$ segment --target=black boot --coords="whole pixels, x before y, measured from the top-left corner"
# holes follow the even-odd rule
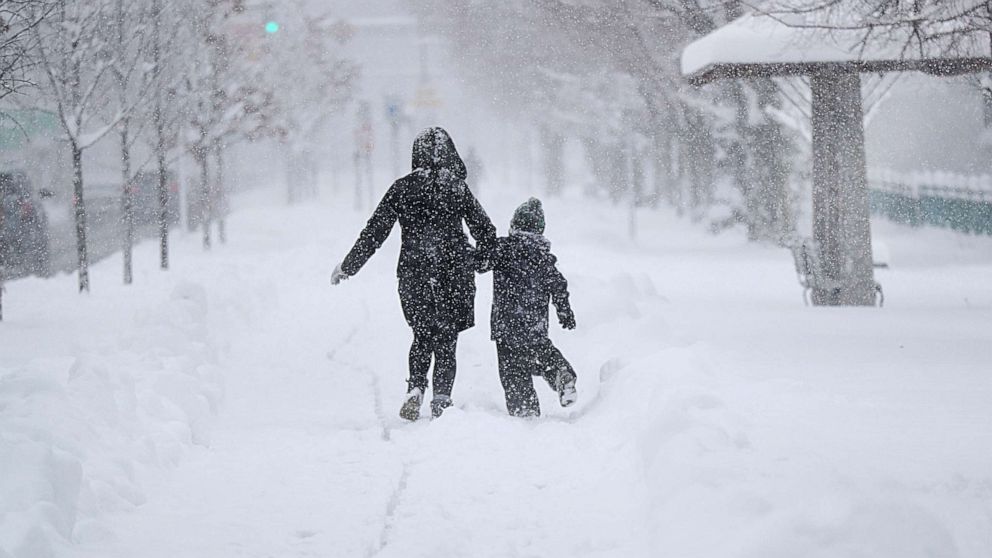
[[[437,418],[441,416],[446,408],[450,408],[453,404],[450,396],[444,395],[435,395],[431,403],[432,418]]]
[[[577,401],[576,378],[575,374],[570,372],[558,372],[556,379],[556,386],[558,393],[561,407],[567,407],[573,404]]]
[[[423,390],[420,388],[413,388],[409,390],[399,413],[400,417],[409,421],[414,421],[418,420],[423,398]]]

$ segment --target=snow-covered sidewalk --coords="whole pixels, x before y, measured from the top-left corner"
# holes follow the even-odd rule
[[[409,333],[400,313],[394,278],[398,231],[357,277],[331,289],[328,273],[357,235],[364,217],[325,203],[289,208],[257,193],[230,221],[230,244],[203,255],[192,237],[179,239],[173,271],[163,275],[154,270],[154,246],[141,246],[137,260],[147,262],[130,290],[119,286],[116,258],[95,267],[93,296],[73,296],[70,277],[11,283],[0,338],[0,556],[158,557],[289,556],[749,556],[989,556],[992,545],[992,241],[882,226],[876,235],[892,267],[879,273],[889,302],[885,310],[804,308],[787,251],[749,245],[733,234],[713,238],[662,212],[644,213],[638,243],[625,239],[624,211],[567,200],[547,202],[548,234],[571,285],[579,329],[551,334],[580,374],[578,406],[561,410],[545,385],[538,386],[545,417],[530,421],[506,417],[487,326],[491,278],[480,277],[476,327],[460,338],[456,407],[437,421],[403,422],[396,414],[403,394]],[[517,197],[486,203],[498,228],[504,232]]]

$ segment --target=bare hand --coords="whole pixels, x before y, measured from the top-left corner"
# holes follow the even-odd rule
[[[331,285],[338,285],[342,280],[346,280],[349,276],[341,270],[341,266],[340,264],[335,267],[332,273],[331,278]]]

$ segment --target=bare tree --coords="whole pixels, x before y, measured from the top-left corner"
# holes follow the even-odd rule
[[[35,28],[50,14],[52,6],[44,0],[0,0],[0,101],[11,95],[35,85],[31,77],[31,71],[36,61],[34,48],[36,39]],[[3,300],[5,263],[0,249],[0,322],[3,318],[2,304]],[[3,191],[0,189],[0,229],[3,229]],[[0,118],[9,116],[0,112]]]
[[[854,2],[839,0],[765,0],[746,4],[753,10],[776,18],[790,26],[840,31],[859,35],[862,45],[885,44],[904,56],[921,55],[929,57],[973,51],[978,45],[987,49],[992,41],[992,0],[915,0],[911,1],[869,0]]]
[[[915,56],[933,58],[952,56],[980,59],[992,56],[992,0],[915,0],[911,2],[896,2],[889,0],[870,0],[854,3],[837,0],[768,0],[751,5],[752,9],[792,26],[841,33],[852,40],[852,46],[860,46],[863,50],[882,49],[898,57],[911,58]],[[986,127],[992,128],[992,76],[987,72],[976,72],[968,78],[982,94]]]
[[[73,172],[73,196],[78,265],[78,282],[80,292],[89,291],[89,282],[87,246],[87,220],[83,182],[83,152],[113,130],[129,111],[122,110],[103,120],[98,117],[104,107],[107,86],[115,61],[107,43],[114,38],[108,35],[107,21],[112,21],[112,6],[109,0],[53,0],[54,4],[50,15],[33,28],[47,100],[53,107],[70,148]]]
[[[30,71],[36,62],[35,51],[37,35],[33,32],[52,11],[54,6],[49,0],[0,0],[0,100],[27,87],[34,86]]]
[[[133,281],[132,262],[135,221],[135,204],[136,177],[145,165],[133,162],[132,149],[153,113],[148,110],[149,91],[158,85],[156,79],[160,74],[156,70],[152,56],[154,34],[150,32],[154,24],[152,6],[144,0],[117,0],[113,10],[113,41],[108,44],[112,62],[111,68],[112,84],[117,102],[112,104],[111,118],[118,118],[116,130],[120,140],[122,188],[121,201],[123,232],[122,244],[124,269],[123,278],[125,285]]]
[[[169,251],[170,193],[168,189],[168,152],[178,144],[178,131],[184,105],[175,93],[181,86],[182,77],[178,62],[181,58],[183,45],[179,37],[187,38],[180,23],[180,14],[186,2],[166,2],[162,0],[151,0],[151,57],[155,75],[155,82],[151,115],[153,130],[151,139],[156,169],[156,188],[158,204],[157,221],[159,237],[159,264],[162,271],[169,268]]]
[[[270,129],[269,121],[274,103],[274,96],[262,77],[259,65],[244,58],[244,53],[238,49],[229,36],[228,22],[244,10],[242,4],[235,0],[218,0],[205,5],[199,5],[196,13],[197,47],[192,55],[197,57],[186,74],[185,93],[188,97],[186,148],[200,168],[200,183],[197,207],[203,230],[203,245],[207,250],[212,246],[211,227],[214,220],[218,223],[220,241],[224,241],[224,218],[227,193],[224,182],[224,149],[239,141],[254,138]],[[211,159],[215,167],[213,180],[210,171]]]

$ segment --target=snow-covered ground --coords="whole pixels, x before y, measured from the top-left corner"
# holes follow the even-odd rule
[[[398,232],[358,276],[332,289],[328,277],[366,218],[350,210],[350,200],[286,208],[277,192],[246,195],[229,223],[229,244],[203,254],[194,235],[177,237],[172,271],[158,273],[152,243],[138,248],[135,286],[121,287],[116,257],[94,267],[92,295],[75,296],[72,276],[9,283],[0,331],[0,557],[452,556],[893,557],[986,557],[992,555],[992,239],[877,224],[876,251],[891,267],[877,273],[886,293],[886,308],[804,308],[787,251],[747,244],[737,232],[714,237],[664,211],[643,213],[637,242],[627,240],[624,209],[592,206],[578,199],[547,200],[548,233],[571,287],[579,328],[551,335],[579,372],[579,404],[564,411],[546,386],[538,386],[545,417],[525,421],[506,416],[488,331],[489,276],[479,278],[478,327],[461,336],[454,408],[439,420],[405,423],[396,415],[404,390],[409,337],[394,290]],[[501,232],[523,193],[484,201]]]

